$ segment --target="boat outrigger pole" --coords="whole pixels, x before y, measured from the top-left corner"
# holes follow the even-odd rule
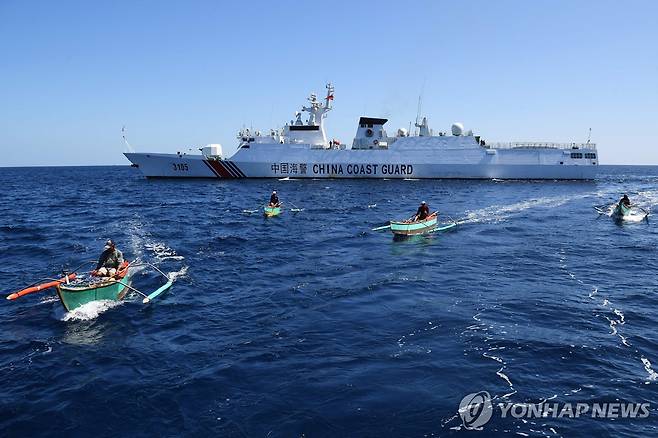
[[[145,294],[130,286],[122,283],[125,286],[134,291],[140,295],[144,297],[142,301],[144,305],[148,303],[152,300],[170,288],[173,284],[174,280],[167,275],[161,270],[156,266],[150,263],[146,262],[140,262],[134,266],[145,265],[151,267],[167,279],[167,282],[163,285],[150,294]]]

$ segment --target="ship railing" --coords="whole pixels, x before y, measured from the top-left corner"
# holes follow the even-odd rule
[[[499,143],[492,143],[484,145],[483,147],[489,149],[562,149],[566,150],[575,149],[573,150],[582,149],[592,149],[596,150],[596,143],[566,143],[544,142],[501,142]]]

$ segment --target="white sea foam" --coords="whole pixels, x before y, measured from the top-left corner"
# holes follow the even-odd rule
[[[175,281],[180,277],[184,276],[187,272],[188,270],[188,266],[183,266],[180,270],[172,272],[167,273],[169,279],[173,281]]]
[[[123,301],[103,300],[93,301],[85,304],[69,312],[66,312],[61,318],[62,321],[83,321],[95,319],[100,315],[108,310],[123,304]]]
[[[43,297],[42,298],[39,302],[39,304],[45,304],[54,302],[59,301],[59,300],[58,296],[54,295],[52,295]]]
[[[147,242],[144,246],[146,249],[153,253],[154,257],[159,261],[170,260],[182,260],[185,258],[177,254],[175,250],[169,247],[165,243],[159,242]]]
[[[658,379],[658,373],[657,373],[653,370],[651,362],[646,358],[645,357],[641,357],[641,359],[644,365],[645,370],[649,373],[649,377],[648,380],[650,381],[654,381]]]
[[[588,195],[575,195],[570,197],[549,197],[527,200],[511,204],[499,205],[495,205],[476,210],[466,212],[467,217],[460,222],[464,223],[497,222],[502,221],[514,215],[529,209],[549,206],[554,207],[562,205],[577,199],[585,198]]]

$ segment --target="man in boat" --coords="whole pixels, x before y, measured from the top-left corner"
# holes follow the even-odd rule
[[[629,198],[628,197],[625,193],[619,202],[620,205],[624,204],[623,205],[628,208],[632,207],[631,206],[631,203]]]
[[[276,191],[273,191],[270,198],[269,205],[267,206],[272,207],[279,207],[280,205],[279,199]]]
[[[124,260],[122,252],[116,248],[115,244],[112,240],[108,240],[100,257],[95,270],[92,274],[101,277],[112,277],[116,274],[119,267],[123,264]]]
[[[422,201],[414,217],[413,216],[413,221],[417,221],[426,219],[429,215],[429,207],[425,201]]]

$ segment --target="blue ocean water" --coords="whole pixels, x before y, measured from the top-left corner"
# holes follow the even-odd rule
[[[266,436],[277,437],[452,436],[467,433],[457,410],[466,394],[487,390],[495,403],[573,403],[614,402],[651,403],[649,418],[504,418],[496,411],[480,435],[563,436],[656,436],[658,425],[658,335],[657,267],[658,227],[654,221],[618,224],[591,209],[628,193],[633,201],[650,209],[658,206],[658,167],[601,167],[601,177],[594,182],[274,180],[148,180],[128,167],[82,168],[13,168],[0,171],[0,285],[7,294],[43,277],[50,277],[98,256],[106,239],[113,238],[128,257],[149,261],[176,278],[173,289],[147,306],[133,293],[122,303],[94,303],[66,313],[52,290],[0,303],[0,436]],[[422,199],[447,216],[463,221],[454,231],[395,242],[390,233],[370,231],[390,219],[409,217]],[[242,211],[259,208],[275,188],[286,205],[304,209],[269,219]],[[133,286],[151,292],[163,282],[155,272],[144,270],[135,275]]]

